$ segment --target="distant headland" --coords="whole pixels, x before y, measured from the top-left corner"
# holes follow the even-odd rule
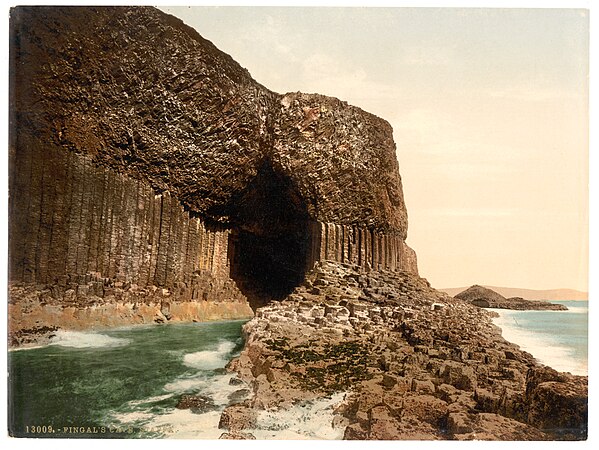
[[[560,288],[561,289],[540,290],[491,286],[487,285],[483,285],[484,287],[492,290],[507,298],[514,297],[521,297],[530,300],[545,300],[549,301],[558,300],[578,300],[583,301],[588,300],[588,292],[578,291],[579,290]],[[439,290],[453,296],[464,291],[469,287],[457,287],[455,288],[440,288]]]

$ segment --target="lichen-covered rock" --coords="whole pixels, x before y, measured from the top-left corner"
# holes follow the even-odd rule
[[[500,329],[492,324],[490,314],[466,302],[432,289],[426,281],[412,274],[381,271],[364,271],[356,266],[329,262],[317,264],[288,298],[258,309],[255,317],[244,326],[246,345],[240,357],[229,366],[255,387],[247,405],[258,412],[268,408],[286,408],[294,404],[340,392],[345,393],[345,399],[334,411],[343,418],[345,439],[408,439],[509,440],[585,439],[587,426],[586,405],[586,377],[574,377],[539,365],[532,356],[502,338]],[[269,369],[283,367],[271,381],[267,380]],[[313,285],[320,287],[318,294],[313,293]]]

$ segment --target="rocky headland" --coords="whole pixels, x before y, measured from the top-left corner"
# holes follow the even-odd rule
[[[9,342],[13,347],[42,342],[59,329],[92,329],[137,323],[252,318],[244,327],[245,349],[227,368],[251,387],[247,398],[229,406],[221,416],[222,438],[252,438],[258,414],[340,394],[346,397],[336,408],[332,424],[346,439],[473,439],[506,440],[585,439],[587,431],[587,378],[554,371],[504,339],[487,312],[471,302],[436,291],[418,273],[416,253],[406,245],[408,223],[391,126],[386,121],[337,99],[316,94],[275,93],[256,82],[244,68],[179,20],[150,7],[19,7],[11,9],[9,192],[9,251],[8,296]],[[204,412],[214,407],[204,397],[184,396],[176,407]]]
[[[527,300],[520,297],[514,297],[506,298],[491,289],[478,285],[474,285],[466,290],[456,295],[455,298],[459,298],[476,306],[484,308],[510,309],[515,310],[543,310],[564,311],[569,309],[564,305],[545,301],[531,300]]]
[[[338,392],[346,393],[345,400],[337,406],[332,426],[342,428],[345,439],[386,439],[527,440],[584,439],[586,435],[587,405],[587,378],[558,372],[538,364],[532,356],[502,338],[500,329],[492,324],[489,313],[464,301],[434,290],[425,279],[403,272],[364,271],[354,266],[325,262],[317,265],[298,288],[284,300],[258,309],[255,317],[244,326],[246,344],[242,354],[228,366],[253,387],[251,399],[225,409],[220,424],[226,433],[240,433],[239,438],[250,436],[257,416],[264,410],[286,408]]]
[[[417,272],[415,253],[406,244],[407,218],[391,127],[386,121],[337,99],[316,94],[275,93],[256,82],[244,68],[178,19],[149,7],[19,7],[11,9],[11,136],[9,150],[9,329],[11,346],[34,341],[55,327],[83,329],[135,323],[251,317],[256,307],[288,295],[317,260],[334,260],[366,267]]]

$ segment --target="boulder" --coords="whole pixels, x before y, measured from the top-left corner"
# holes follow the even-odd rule
[[[250,428],[255,428],[256,424],[257,412],[245,404],[239,404],[235,405],[229,406],[222,413],[219,423],[218,428],[223,429],[227,429],[231,431],[237,431]]]
[[[217,408],[213,401],[210,397],[202,395],[193,395],[183,394],[175,407],[178,409],[190,409],[194,413],[200,414]]]
[[[588,430],[588,377],[576,376],[557,372],[552,369],[543,367],[531,369],[527,375],[526,398],[528,409],[528,423],[541,429],[560,435],[572,436],[576,438],[586,438]]]

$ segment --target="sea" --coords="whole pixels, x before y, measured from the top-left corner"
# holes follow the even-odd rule
[[[520,346],[521,349],[530,353],[541,363],[549,366],[559,371],[569,372],[575,375],[588,375],[588,301],[552,301],[552,303],[559,303],[564,305],[569,309],[565,311],[520,311],[500,309],[488,309],[498,313],[500,317],[493,319],[494,323],[502,329],[502,336],[507,340]]]
[[[230,382],[236,375],[225,371],[225,365],[243,349],[241,329],[244,321],[217,322],[149,325],[92,332],[60,331],[47,346],[10,351],[8,356],[9,376],[9,428],[14,436],[26,437],[81,438],[155,438],[218,439],[225,430],[218,428],[221,413],[227,405],[241,401],[250,393],[250,386]],[[301,403],[286,411],[265,411],[258,417],[255,429],[249,430],[257,439],[341,439],[344,430],[332,428],[333,407],[344,399],[341,393],[316,401]],[[202,396],[210,404],[206,410],[177,409],[177,404],[183,394]]]
[[[148,325],[91,332],[59,331],[46,346],[10,351],[8,356],[9,378],[9,428],[13,436],[71,438],[155,438],[218,439],[225,430],[218,427],[221,414],[226,406],[243,400],[250,393],[250,386],[230,381],[237,376],[224,370],[227,363],[239,354],[244,344],[241,331],[244,321],[223,321],[218,322]],[[530,353],[540,362],[558,370],[580,375],[587,375],[588,301],[560,301],[568,307],[568,311],[515,311],[494,309],[501,316],[493,320],[501,329],[504,337]],[[258,416],[255,428],[247,431],[259,439],[342,439],[343,429],[332,426],[334,407],[344,400],[344,392],[316,401],[300,403],[285,411],[265,411]],[[201,410],[181,409],[176,407],[183,394],[203,396],[209,406]]]

